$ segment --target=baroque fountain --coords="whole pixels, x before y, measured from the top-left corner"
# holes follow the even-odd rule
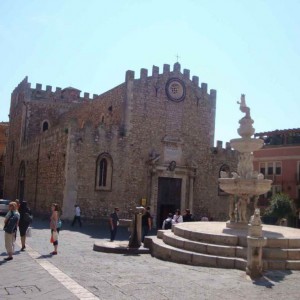
[[[259,139],[251,138],[255,131],[252,125],[255,122],[251,119],[250,112],[250,108],[246,106],[245,95],[241,94],[241,101],[237,103],[240,105],[240,110],[246,115],[239,121],[240,125],[238,133],[242,138],[232,139],[230,142],[231,147],[239,152],[237,172],[233,172],[231,179],[228,173],[225,172],[221,172],[221,177],[219,181],[220,188],[229,194],[236,196],[230,198],[230,207],[229,212],[230,222],[227,223],[227,227],[232,228],[248,228],[247,205],[253,197],[257,200],[258,196],[265,193],[270,190],[272,182],[271,180],[264,179],[264,175],[253,170],[253,156],[252,152],[263,147],[263,140]],[[236,204],[235,202],[235,198],[239,198]],[[255,203],[255,209],[256,207],[256,201]]]
[[[172,225],[172,230],[157,230],[157,236],[150,236],[145,238],[144,246],[149,249],[154,257],[178,263],[200,266],[246,270],[246,273],[252,277],[260,277],[263,270],[300,270],[300,246],[299,229],[261,224],[260,211],[255,205],[259,195],[266,193],[271,187],[272,181],[265,179],[263,175],[253,170],[253,152],[263,147],[263,140],[251,138],[255,131],[252,125],[254,123],[250,115],[250,109],[246,104],[244,94],[239,103],[240,109],[246,115],[239,121],[240,125],[238,132],[241,137],[230,141],[231,146],[239,153],[237,171],[232,173],[222,172],[219,181],[220,188],[231,195],[229,212],[230,220],[226,222],[186,222]],[[247,216],[247,208],[251,198],[254,198],[254,212],[250,219]],[[101,250],[106,246],[100,245]]]
[[[239,152],[237,172],[232,173],[233,177],[229,178],[229,173],[222,172],[219,181],[220,188],[231,195],[229,213],[230,221],[226,223],[226,227],[234,229],[248,229],[247,244],[247,262],[246,273],[253,277],[259,277],[263,269],[262,254],[262,247],[266,245],[267,241],[263,234],[260,216],[260,211],[256,206],[256,200],[254,205],[255,211],[248,226],[247,210],[247,206],[250,202],[250,198],[254,197],[257,200],[260,195],[265,193],[271,189],[272,180],[264,179],[264,175],[253,170],[253,151],[262,148],[264,140],[251,138],[255,131],[252,125],[254,122],[250,115],[250,108],[247,107],[244,94],[242,94],[240,103],[239,101],[240,109],[246,115],[239,121],[240,125],[238,133],[242,138],[232,139],[230,142],[231,147]],[[237,203],[234,202],[237,197]]]

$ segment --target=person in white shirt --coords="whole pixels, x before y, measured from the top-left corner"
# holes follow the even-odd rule
[[[79,205],[75,205],[75,215],[72,223],[71,226],[74,226],[77,220],[79,222],[79,226],[82,227],[81,216],[81,211]]]
[[[183,218],[179,209],[176,209],[175,213],[173,217],[174,224],[177,224],[183,222]]]

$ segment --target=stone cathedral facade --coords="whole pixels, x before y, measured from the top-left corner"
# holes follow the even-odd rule
[[[57,88],[53,91],[51,85],[43,89],[41,83],[32,88],[27,77],[12,91],[6,161],[4,191],[5,197],[9,199],[21,198],[28,201],[30,207],[38,213],[48,213],[52,201],[61,204],[64,219],[69,219],[73,217],[74,204],[79,204],[85,217],[95,219],[107,217],[113,208],[118,206],[122,217],[129,217],[134,208],[142,204],[150,206],[158,227],[167,213],[172,212],[178,208],[182,210],[189,208],[197,219],[205,215],[217,220],[227,220],[228,198],[218,187],[218,179],[221,170],[236,170],[237,156],[227,143],[224,149],[220,141],[214,148],[215,117],[216,111],[216,90],[208,90],[205,83],[200,84],[197,76],[190,77],[190,71],[185,69],[182,73],[180,63],[175,63],[172,71],[165,63],[162,73],[155,65],[150,75],[146,69],[141,69],[140,76],[136,79],[133,71],[126,71],[125,82],[102,94],[90,96],[75,88]]]

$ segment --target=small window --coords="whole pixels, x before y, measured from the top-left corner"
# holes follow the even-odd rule
[[[49,128],[49,123],[46,121],[44,121],[42,126],[42,130],[43,132],[48,130]]]
[[[268,170],[267,168],[268,172],[268,175],[273,175],[273,163],[268,163]]]
[[[100,172],[99,177],[99,185],[100,187],[104,187],[106,186],[107,178],[107,160],[106,158],[102,158],[100,162],[99,171]]]
[[[102,153],[98,158],[96,164],[96,187],[95,185],[96,190],[101,190],[110,191],[112,186],[112,160],[111,156],[107,153]]]
[[[260,174],[261,172],[264,176],[266,171],[266,170],[264,165],[260,167]]]
[[[277,175],[281,175],[281,162],[276,162],[275,165],[275,174]]]

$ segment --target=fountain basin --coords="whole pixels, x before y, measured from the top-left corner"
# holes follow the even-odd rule
[[[262,148],[264,141],[261,139],[254,139],[236,138],[238,139],[234,139],[230,140],[230,144],[232,148],[240,152],[241,153],[249,153],[257,150],[261,148]]]
[[[263,179],[259,180],[255,179],[233,178],[220,178],[218,179],[220,188],[224,191],[230,194],[239,195],[255,195],[257,196],[265,193],[269,191],[271,187],[272,181],[273,180]]]

